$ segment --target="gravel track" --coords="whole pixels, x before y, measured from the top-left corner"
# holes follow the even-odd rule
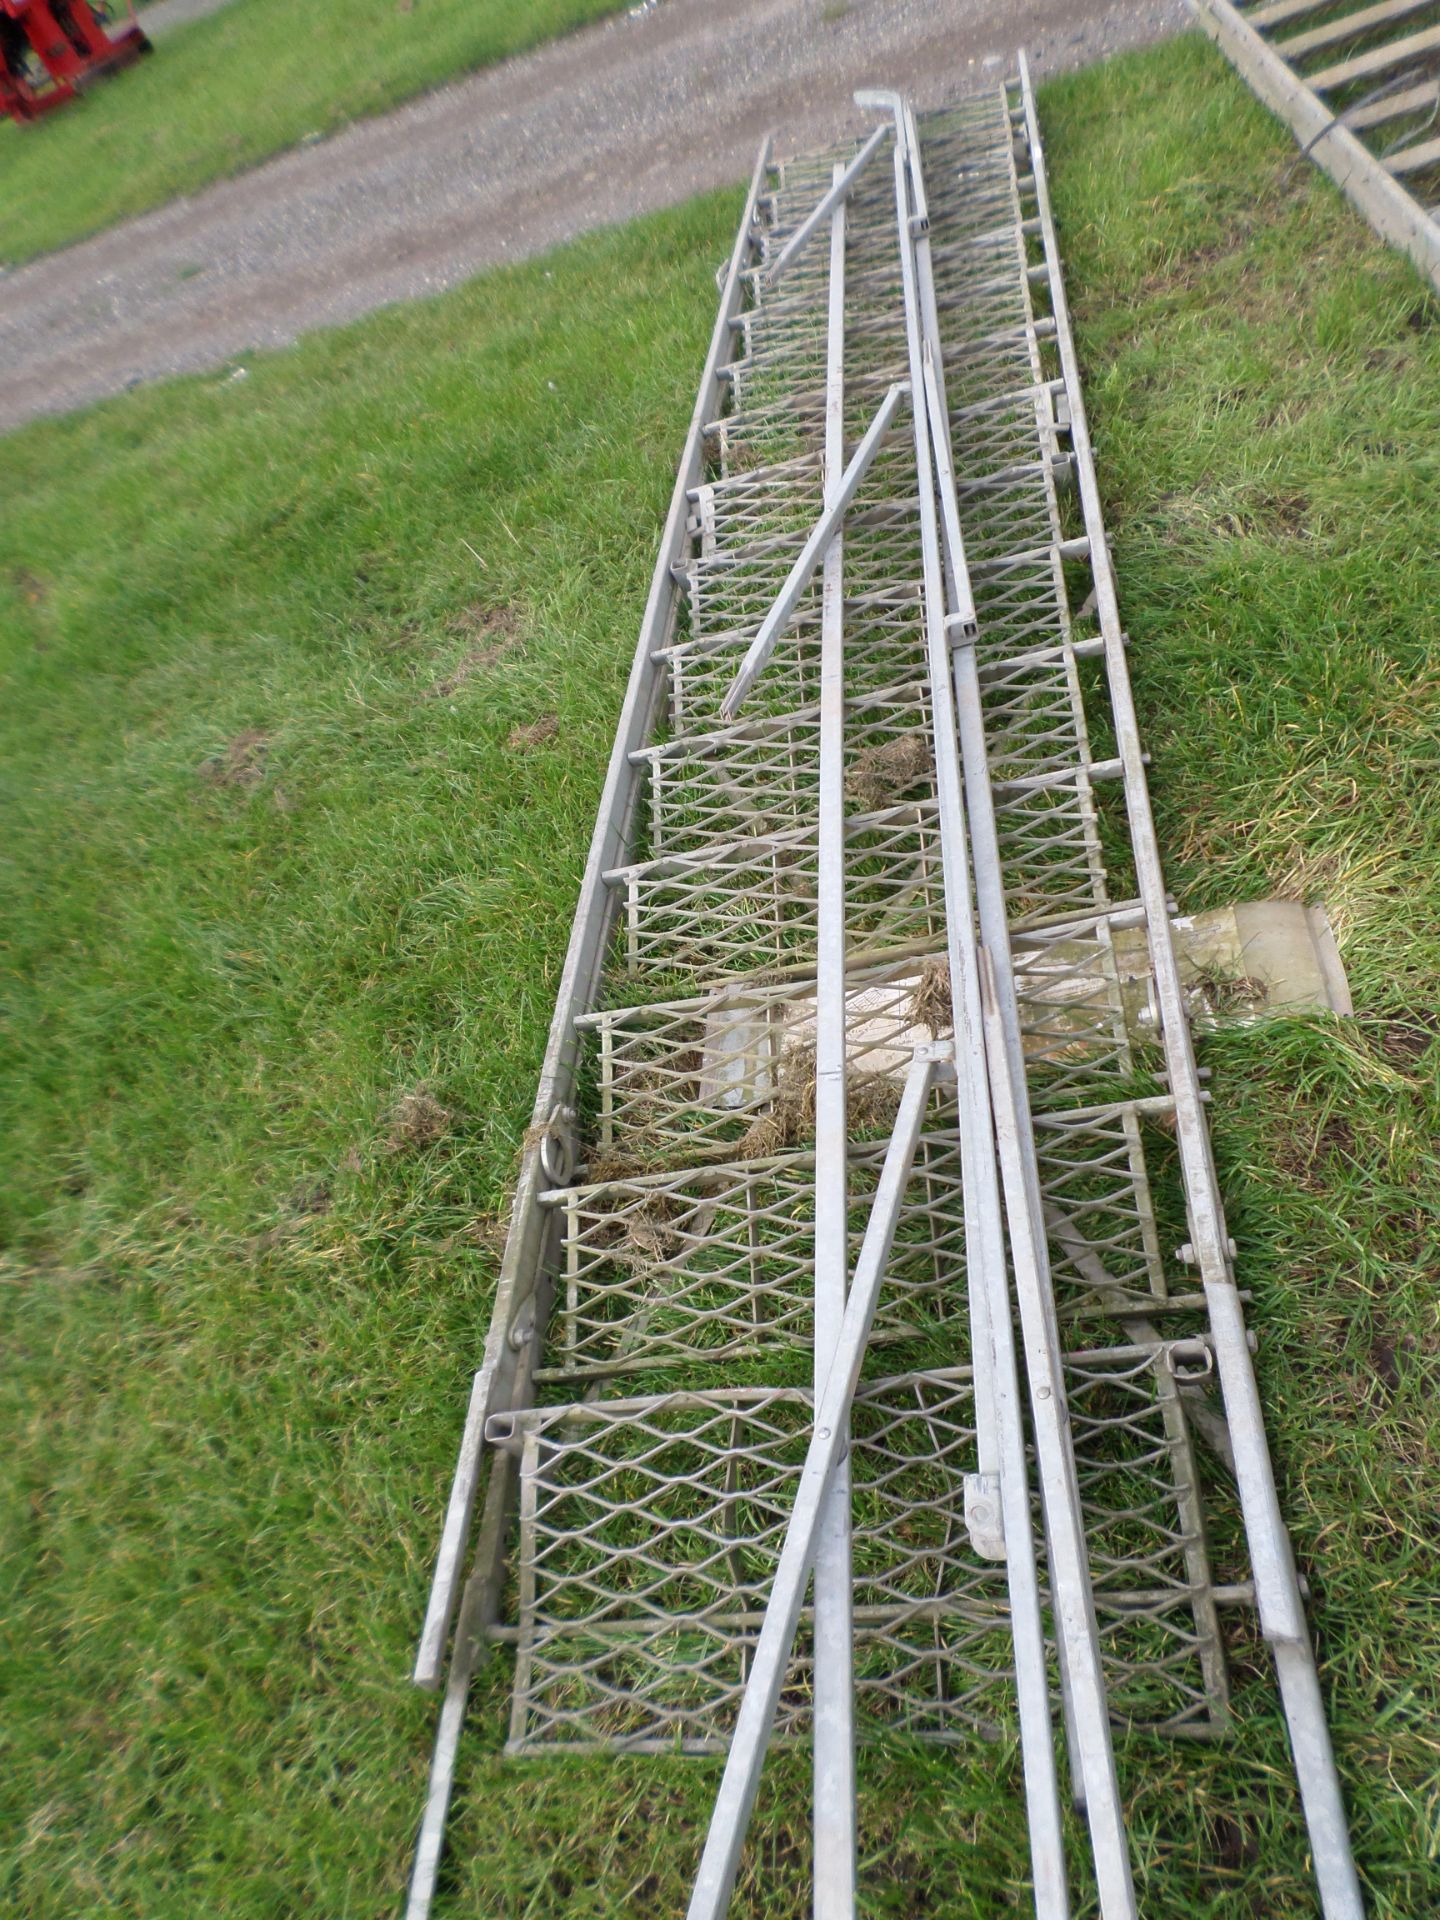
[[[228,5],[233,4],[233,0],[156,0],[156,4],[143,6],[139,14],[140,23],[151,40],[162,37],[176,28],[207,16]]]
[[[849,99],[855,85],[898,85],[927,107],[996,76],[1019,45],[1042,74],[1175,32],[1188,19],[1182,0],[1011,0],[1002,16],[979,0],[657,0],[480,73],[0,278],[0,430],[178,371],[206,368],[390,302],[439,291],[492,264],[533,255],[585,229],[639,214],[747,175],[762,133],[782,120],[797,147],[813,146],[863,124]]]

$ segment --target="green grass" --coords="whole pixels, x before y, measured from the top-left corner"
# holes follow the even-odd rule
[[[635,226],[225,374],[147,390],[6,440],[0,532],[3,1345],[0,1606],[0,1905],[27,1918],[393,1914],[423,1791],[431,1708],[405,1685],[468,1379],[489,1317],[492,1236],[531,1097],[590,819],[737,202],[732,194]],[[1209,1038],[1218,1154],[1253,1310],[1282,1495],[1306,1573],[1371,1913],[1392,1920],[1440,1910],[1436,1467],[1440,826],[1429,798],[1440,732],[1433,513],[1440,425],[1440,325],[1414,274],[1377,244],[1198,40],[1056,83],[1041,100],[1170,883],[1188,905],[1295,890],[1333,905],[1360,1015]],[[507,1661],[497,1654],[476,1685],[446,1877],[446,1912],[565,1917],[680,1912],[716,1771],[697,1762],[501,1760]],[[1122,1754],[1151,1913],[1286,1920],[1314,1911],[1262,1654],[1236,1625],[1237,1740],[1212,1752],[1131,1741]],[[974,1916],[1024,1910],[1014,1754],[950,1757],[890,1747],[862,1759],[866,1911]],[[771,1761],[737,1913],[771,1917],[805,1911],[807,1764],[794,1753]],[[450,1117],[406,1129],[396,1105],[423,1087]],[[511,730],[555,713],[558,737],[512,748]]]
[[[0,174],[6,185],[0,212],[0,263],[16,264],[257,164],[310,136],[329,134],[357,117],[374,114],[462,73],[495,62],[616,9],[621,0],[349,0],[341,12],[302,0],[235,0],[220,12],[163,36],[153,55],[46,119],[26,128],[0,122]]]

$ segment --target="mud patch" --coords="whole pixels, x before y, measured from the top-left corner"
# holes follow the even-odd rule
[[[1392,1399],[1401,1388],[1403,1377],[1402,1358],[1408,1358],[1414,1343],[1405,1339],[1394,1341],[1378,1335],[1371,1343],[1368,1356],[1369,1364],[1374,1383],[1380,1398],[1384,1400]]]
[[[1353,1129],[1345,1116],[1332,1113],[1319,1121],[1298,1115],[1295,1130],[1277,1138],[1274,1157],[1278,1170],[1304,1191],[1314,1194],[1328,1193],[1338,1171],[1355,1160],[1357,1147]]]
[[[22,600],[31,607],[41,606],[48,600],[49,590],[46,582],[30,568],[18,565],[12,570],[11,578],[14,589]]]
[[[1428,1051],[1440,1030],[1440,1020],[1433,1026],[1426,1024],[1426,1019],[1436,1020],[1436,1016],[1416,1015],[1409,1018],[1388,1020],[1384,1025],[1379,1036],[1379,1046],[1386,1059],[1401,1069],[1412,1069]]]
[[[1215,1853],[1228,1871],[1238,1873],[1251,1865],[1258,1857],[1258,1847],[1252,1834],[1240,1820],[1225,1812],[1218,1812],[1210,1816]]]
[[[238,734],[221,751],[202,762],[198,770],[198,775],[214,788],[254,792],[265,780],[270,738],[263,731],[252,729]]]
[[[316,1216],[328,1213],[332,1205],[332,1190],[328,1182],[322,1181],[298,1184],[287,1197],[286,1206],[291,1213],[300,1216]]]
[[[526,752],[549,741],[559,733],[559,720],[556,714],[546,714],[529,724],[517,724],[511,731],[507,739],[507,745],[512,751]]]
[[[477,606],[467,609],[450,622],[449,630],[469,643],[466,651],[448,674],[425,690],[427,698],[448,699],[460,692],[473,677],[489,669],[519,646],[520,620],[514,609],[508,607],[488,608]]]
[[[1310,532],[1311,507],[1308,497],[1297,491],[1260,489],[1229,511],[1218,515],[1215,523],[1218,529],[1239,538],[1262,537],[1301,538]]]

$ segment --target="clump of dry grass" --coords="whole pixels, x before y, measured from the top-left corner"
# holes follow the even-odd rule
[[[235,736],[220,752],[207,758],[198,769],[200,776],[214,787],[251,792],[264,781],[270,743],[269,736],[259,729],[248,729]]]
[[[904,734],[876,746],[860,751],[846,777],[846,793],[862,811],[878,811],[898,800],[924,778],[933,775],[933,755],[929,740],[923,732],[916,731]]]
[[[953,1026],[953,1003],[948,958],[937,955],[926,959],[911,1002],[911,1021],[923,1026],[935,1037]]]
[[[453,1130],[457,1117],[454,1111],[438,1100],[428,1088],[420,1086],[402,1095],[390,1110],[386,1135],[383,1143],[385,1152],[391,1155],[425,1151],[437,1144]]]
[[[591,1156],[585,1168],[586,1185],[600,1185],[635,1177],[646,1171],[644,1162],[634,1154],[612,1148],[600,1150]]]
[[[560,729],[558,716],[552,713],[540,717],[532,723],[516,725],[509,734],[506,744],[514,751],[524,752],[544,743],[555,737]]]
[[[671,1257],[682,1245],[681,1239],[670,1224],[684,1211],[684,1203],[674,1196],[663,1193],[652,1193],[625,1219],[622,1255],[641,1265],[658,1264]]]
[[[783,1056],[770,1109],[754,1117],[734,1150],[740,1159],[764,1158],[800,1144],[815,1129],[815,1048],[809,1044],[793,1047]],[[899,1087],[884,1074],[847,1075],[847,1117],[851,1131],[879,1125],[893,1116],[899,1104]]]

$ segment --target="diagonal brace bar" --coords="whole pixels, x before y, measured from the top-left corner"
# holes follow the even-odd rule
[[[721,705],[720,716],[726,722],[733,720],[754,681],[767,663],[777,641],[842,522],[891,425],[902,400],[910,394],[909,382],[897,382],[890,387],[843,473],[832,498],[826,504],[780,592],[757,633]]]
[[[748,1678],[688,1912],[688,1920],[723,1920],[733,1891],[742,1843],[747,1829],[832,1486],[848,1444],[851,1411],[865,1352],[934,1078],[953,1051],[946,1045],[918,1049],[910,1068],[859,1255],[831,1366],[817,1398],[812,1434]]]
[[[848,197],[860,175],[890,131],[888,127],[882,126],[873,131],[852,160],[794,232],[777,257],[765,271],[764,280],[771,287],[796,257],[816,230],[826,222],[838,206]]]

